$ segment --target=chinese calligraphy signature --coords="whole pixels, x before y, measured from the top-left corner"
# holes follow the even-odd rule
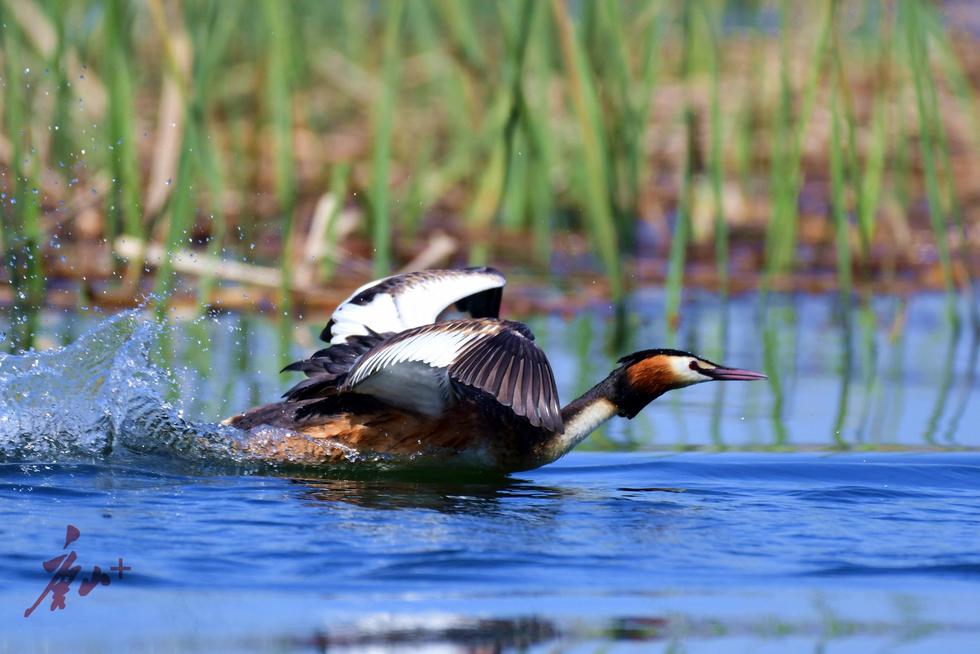
[[[28,618],[50,593],[51,595],[50,610],[64,609],[67,595],[73,582],[81,569],[81,565],[75,565],[78,556],[74,550],[68,553],[57,556],[43,563],[44,570],[51,574],[51,578],[47,585],[31,607],[24,611],[24,617]],[[82,578],[78,592],[79,596],[86,596],[98,585],[108,586],[111,581],[109,575],[101,570],[100,566],[94,566],[90,576]],[[67,525],[64,550],[81,536],[79,529],[73,525]],[[111,566],[110,571],[118,571],[119,579],[123,577],[123,570],[131,570],[130,566],[123,566],[123,559],[119,557],[118,566]]]

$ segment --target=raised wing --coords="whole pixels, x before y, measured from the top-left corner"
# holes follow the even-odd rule
[[[338,393],[338,387],[360,357],[392,335],[384,335],[373,334],[364,336],[350,336],[345,343],[330,346],[314,353],[310,358],[295,362],[285,367],[282,371],[295,371],[302,372],[308,377],[284,392],[283,397],[291,401],[297,401],[315,398],[321,398]]]
[[[345,343],[349,337],[374,333],[395,333],[434,323],[445,310],[455,304],[457,309],[475,318],[498,318],[503,286],[507,283],[502,274],[488,267],[453,270],[430,270],[407,273],[376,280],[359,288],[335,310],[321,334],[321,339],[332,344]]]
[[[393,336],[364,354],[354,365],[339,388],[339,392],[353,392],[373,395],[386,402],[436,416],[455,400],[452,382],[464,384],[490,394],[500,403],[535,426],[558,432],[564,431],[553,372],[544,354],[533,342],[533,334],[522,324],[495,319],[449,321],[412,329]]]

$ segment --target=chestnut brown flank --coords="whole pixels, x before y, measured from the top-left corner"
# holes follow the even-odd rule
[[[365,413],[343,412],[327,416],[312,416],[298,423],[294,415],[302,403],[282,402],[256,408],[228,419],[224,423],[249,432],[239,445],[249,458],[309,465],[341,463],[352,455],[390,457],[403,461],[438,464],[483,455],[485,460],[474,462],[503,469],[521,469],[536,446],[544,442],[546,433],[522,420],[493,422],[472,402],[460,402],[440,417],[429,417],[391,407]],[[278,428],[285,431],[266,430],[262,428]]]

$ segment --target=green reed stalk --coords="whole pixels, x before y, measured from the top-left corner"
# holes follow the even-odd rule
[[[199,159],[197,164],[202,172],[208,190],[211,232],[208,247],[208,255],[213,261],[220,257],[226,236],[226,219],[222,197],[225,187],[225,176],[222,170],[221,155],[210,139],[205,139],[198,151]],[[215,283],[213,271],[209,269],[198,282],[198,309],[201,314],[210,302]]]
[[[617,232],[617,240],[621,250],[627,251],[632,248],[634,237],[633,222],[636,206],[630,203],[637,199],[631,196],[629,172],[624,166],[628,161],[626,154],[632,129],[633,113],[632,82],[627,44],[629,42],[619,2],[589,3],[595,9],[595,28],[590,49],[600,102],[605,99],[603,110],[603,126],[606,136],[611,208],[614,216]],[[582,20],[588,26],[589,16],[584,16]]]
[[[958,321],[950,321],[948,327],[950,331],[941,368],[942,373],[934,404],[927,421],[926,427],[923,433],[923,440],[930,445],[936,445],[936,437],[942,417],[946,411],[956,371],[956,355],[962,331],[961,326]]]
[[[224,3],[213,2],[208,5],[206,20],[197,22],[185,14],[185,24],[196,25],[194,36],[195,50],[198,54],[194,74],[194,107],[189,118],[195,121],[202,133],[207,134],[214,132],[218,126],[211,125],[209,120],[213,83],[234,28],[234,18],[233,7]],[[224,244],[227,220],[223,199],[227,178],[222,166],[222,155],[213,138],[203,138],[196,150],[198,158],[196,163],[204,178],[208,192],[211,230],[208,254],[213,260],[220,256]],[[210,301],[215,279],[210,269],[198,282],[198,310],[202,313]]]
[[[590,226],[597,250],[606,270],[613,300],[617,302],[622,299],[624,292],[621,265],[613,212],[610,203],[610,189],[605,146],[594,82],[586,61],[586,57],[564,0],[552,0],[551,4],[554,21],[557,29],[572,102],[580,133],[582,152],[581,180],[584,186],[587,222]]]
[[[670,250],[666,283],[666,296],[665,307],[668,332],[671,338],[675,337],[678,323],[687,246],[690,235],[690,219],[691,195],[693,191],[694,160],[696,147],[695,116],[690,97],[685,98],[684,119],[686,142],[680,192]],[[690,4],[685,4],[681,12],[683,35],[683,42],[681,58],[681,78],[684,83],[689,83],[694,45],[693,40],[693,10]]]
[[[905,384],[884,384],[884,391],[872,421],[871,441],[877,443],[891,438],[897,433],[901,423]],[[889,351],[882,375],[882,379],[902,379],[904,375],[904,357],[906,330],[901,329],[907,309],[907,299],[896,299],[893,324],[886,342]]]
[[[632,35],[627,34],[627,38],[640,44],[639,60],[640,64],[637,79],[633,82],[629,117],[627,122],[628,128],[626,136],[626,159],[627,199],[625,205],[635,215],[639,207],[640,188],[647,177],[647,154],[644,144],[644,136],[649,124],[651,105],[660,74],[660,49],[668,24],[669,13],[665,2],[648,5],[648,9],[640,19],[636,34]]]
[[[845,157],[841,140],[842,136],[840,96],[835,86],[831,93],[831,128],[830,151],[831,209],[835,231],[835,239],[837,254],[838,287],[844,307],[849,307],[852,287],[851,260],[849,241],[847,209],[845,199]]]
[[[864,396],[858,421],[858,440],[864,443],[871,418],[874,399],[878,393],[879,379],[876,368],[877,360],[876,332],[877,320],[876,314],[869,301],[862,301],[858,313],[858,322],[860,329],[860,363],[862,372]]]
[[[56,46],[49,63],[49,67],[53,75],[52,81],[55,91],[54,113],[52,118],[53,130],[50,155],[58,165],[67,162],[74,147],[74,141],[72,135],[72,112],[73,106],[72,93],[67,74],[63,63],[69,47],[68,41],[69,35],[65,28],[69,3],[64,0],[56,0],[51,7],[49,14],[56,31]]]
[[[401,238],[408,240],[417,239],[426,211],[432,202],[432,198],[426,191],[426,174],[412,174],[408,181],[408,185],[401,206],[399,226]],[[435,144],[432,139],[425,139],[414,147],[411,166],[413,171],[437,171],[438,163],[435,159]]]
[[[980,104],[977,100],[977,95],[958,58],[946,31],[945,25],[941,18],[933,11],[929,11],[927,15],[929,19],[930,33],[934,39],[940,55],[943,68],[943,74],[960,102],[963,112],[969,117],[972,124],[974,140],[980,142]]]
[[[846,442],[842,433],[847,412],[850,386],[850,371],[853,354],[851,331],[851,302],[852,282],[847,210],[845,199],[845,156],[842,143],[843,136],[841,122],[842,107],[838,84],[842,82],[842,77],[836,76],[831,92],[831,127],[830,150],[831,205],[836,241],[838,287],[842,305],[841,321],[843,348],[843,357],[841,367],[841,384],[836,415],[832,435],[838,447],[846,447]]]
[[[768,273],[787,270],[792,260],[791,249],[795,243],[796,215],[797,198],[796,194],[795,155],[791,140],[792,128],[792,100],[790,83],[789,56],[790,26],[788,22],[788,3],[784,0],[780,12],[780,54],[779,99],[773,127],[772,180],[772,214],[767,231],[766,248]]]
[[[275,182],[277,199],[283,215],[282,242],[282,252],[280,256],[281,286],[278,299],[280,316],[286,316],[291,309],[291,295],[290,290],[296,256],[293,250],[292,236],[296,196],[296,188],[292,142],[293,128],[292,78],[294,65],[289,36],[295,27],[291,19],[291,6],[277,0],[267,0],[263,3],[264,15],[269,28],[268,49],[268,68],[265,91],[275,139]]]
[[[504,192],[501,208],[501,215],[504,228],[511,232],[517,232],[525,227],[526,221],[528,201],[528,157],[526,139],[521,128],[516,134],[508,165],[507,182]]]
[[[939,160],[943,167],[947,205],[960,236],[959,256],[962,262],[961,273],[964,278],[964,292],[970,316],[975,320],[980,320],[977,298],[972,291],[973,285],[971,270],[971,240],[963,216],[963,211],[955,186],[949,143],[939,107],[938,94],[934,80],[931,75],[926,78],[927,97],[931,119],[933,123],[939,149]],[[950,82],[966,107],[966,111],[975,122],[980,114],[976,101],[967,83],[965,90],[956,90],[958,85],[956,78],[958,67],[953,51],[946,34],[941,28],[932,31],[940,49],[950,52],[946,66],[947,76],[952,75]],[[919,8],[929,25],[942,24],[931,8]]]
[[[173,61],[164,66],[165,74],[174,76],[186,95],[181,150],[169,205],[164,258],[157,270],[153,300],[157,317],[163,317],[173,288],[174,276],[170,255],[185,248],[195,218],[197,193],[195,183],[201,173],[211,195],[212,213],[223,213],[220,204],[224,183],[213,142],[206,137],[206,116],[213,79],[221,53],[230,38],[232,26],[226,13],[223,21],[219,21],[218,6],[212,3],[205,21],[197,24],[194,41],[197,51],[189,84],[181,76]],[[198,287],[198,308],[201,312],[209,298],[213,280],[206,275]],[[217,254],[223,239],[223,226],[216,228],[211,254]],[[161,38],[168,38],[167,33],[162,33]]]
[[[965,288],[971,288],[969,267],[969,250],[970,238],[963,220],[963,209],[957,193],[949,148],[949,142],[946,136],[939,109],[935,86],[930,82],[928,86],[928,100],[930,107],[929,111],[932,121],[938,149],[937,160],[939,167],[938,173],[945,201],[946,215],[952,218],[952,224],[961,235],[960,252],[964,265],[961,272],[966,278]],[[973,294],[968,292],[966,296],[971,308],[975,306],[975,298]]]
[[[782,333],[791,331],[795,316],[791,310],[786,316],[781,315],[787,312],[780,310],[773,311],[765,310],[763,319],[764,321],[762,334],[763,348],[764,370],[769,379],[769,386],[772,393],[772,402],[770,414],[770,420],[773,428],[774,436],[773,447],[780,448],[788,444],[788,432],[783,414],[785,409],[785,396],[783,376],[786,368],[785,363],[789,359],[782,351],[780,337]]]
[[[722,133],[720,86],[720,41],[719,26],[708,2],[702,0],[700,7],[710,39],[711,51],[709,62],[711,81],[710,115],[711,131],[709,169],[715,206],[714,234],[715,242],[715,259],[719,282],[722,304],[718,338],[719,343],[718,360],[725,360],[728,342],[730,309],[728,303],[729,282],[728,263],[729,256],[728,227],[725,217],[723,192]],[[725,399],[726,385],[722,384],[717,387],[711,415],[711,441],[716,448],[725,448],[721,428],[722,409]]]
[[[31,348],[34,344],[45,293],[40,244],[43,237],[41,229],[37,187],[40,160],[32,145],[31,126],[26,113],[29,102],[27,95],[30,74],[24,65],[20,30],[13,21],[4,22],[4,12],[0,8],[0,29],[6,68],[4,91],[5,126],[11,142],[8,188],[14,192],[0,200],[0,237],[3,249],[4,263],[8,270],[14,296],[10,332],[6,340],[10,351],[21,351]],[[27,163],[28,152],[34,154]]]
[[[339,21],[340,35],[343,45],[343,52],[354,61],[362,61],[365,49],[372,41],[366,29],[370,22],[371,5],[360,0],[340,0],[336,4],[340,11]]]
[[[391,156],[392,117],[398,80],[399,45],[402,14],[404,5],[403,0],[392,0],[386,4],[383,52],[382,94],[375,111],[371,185],[372,237],[374,248],[374,272],[377,277],[387,275],[391,268],[391,221],[389,201],[389,167]]]
[[[709,163],[709,170],[715,207],[714,231],[715,247],[715,259],[721,293],[723,297],[727,295],[729,286],[728,259],[729,255],[728,230],[724,209],[723,184],[724,176],[722,160],[722,132],[720,82],[720,37],[716,20],[711,11],[707,2],[702,0],[700,7],[710,37],[711,49],[710,63],[711,85],[710,114],[711,133]]]
[[[873,207],[870,213],[863,210],[862,206],[864,182],[863,172],[859,163],[856,130],[856,120],[848,80],[842,63],[840,38],[836,14],[832,20],[832,54],[835,84],[833,102],[838,106],[832,110],[836,116],[838,111],[843,114],[844,130],[846,138],[847,146],[843,162],[844,170],[841,176],[849,178],[856,192],[854,196],[856,204],[855,211],[858,219],[861,253],[866,258],[870,252],[870,234],[873,223]],[[864,220],[870,221],[866,226]],[[835,146],[841,149],[839,144]]]
[[[258,130],[239,107],[232,107],[226,121],[229,155],[227,161],[227,171],[231,188],[239,192],[243,189],[256,187],[257,163],[253,154],[254,133]],[[258,218],[255,209],[250,203],[245,203],[238,218],[234,238],[229,240],[241,256],[248,256],[246,252],[249,245],[254,244],[257,237]]]
[[[546,168],[540,164],[535,164],[531,166],[527,182],[529,198],[529,208],[532,218],[532,229],[533,251],[532,255],[537,263],[546,268],[551,259],[553,241],[552,236],[554,207]]]
[[[868,249],[876,231],[876,214],[880,204],[884,175],[888,136],[887,123],[887,104],[884,95],[879,95],[875,101],[870,129],[870,140],[859,190],[858,213],[858,221],[862,234],[862,242]]]
[[[337,260],[335,256],[337,243],[337,224],[338,218],[344,206],[347,197],[351,166],[346,162],[335,165],[331,173],[330,186],[330,194],[334,201],[332,212],[328,219],[324,245],[328,256],[323,257],[321,261],[321,274],[325,282],[329,281],[335,273]]]
[[[889,137],[888,132],[888,94],[883,82],[879,81],[875,86],[874,103],[871,119],[870,132],[871,137],[869,142],[860,185],[857,191],[858,224],[862,233],[862,244],[866,245],[866,252],[874,237],[877,211],[880,205]],[[893,58],[893,21],[884,22],[879,35],[874,38],[876,65],[880,80],[888,80]]]
[[[546,112],[540,110],[522,94],[519,99],[520,120],[526,136],[529,160],[527,181],[532,225],[534,258],[539,264],[546,265],[550,262],[554,213],[551,176],[556,167],[554,154],[553,132],[546,127],[548,123]],[[548,45],[551,41],[551,22],[545,12],[536,11],[531,25],[532,35],[529,46],[531,62],[536,65],[530,66],[535,82],[550,75],[549,59],[551,52]],[[531,83],[530,88],[541,85]]]
[[[929,72],[927,68],[928,54],[920,8],[917,0],[904,0],[902,7],[909,62],[913,75],[919,126],[920,148],[925,176],[930,220],[941,263],[947,299],[947,315],[950,321],[956,321],[958,317],[955,307],[955,290],[946,225],[946,218],[941,197],[935,149],[937,136],[935,126],[937,118],[931,115],[928,97]]]
[[[645,142],[644,136],[649,124],[649,112],[659,67],[657,54],[668,13],[665,4],[650,5],[639,16],[625,15],[619,2],[603,2],[586,5],[595,8],[596,25],[591,46],[592,57],[596,64],[596,79],[601,82],[601,95],[605,101],[605,128],[608,135],[608,168],[610,172],[611,199],[616,220],[620,248],[626,252],[633,247],[635,220],[639,207],[640,189],[644,178]],[[633,74],[633,61],[639,62],[638,70]],[[631,44],[637,44],[637,53],[631,52]]]
[[[182,149],[169,205],[169,217],[165,245],[165,255],[158,268],[155,281],[153,302],[156,316],[160,319],[164,317],[170,294],[173,290],[174,276],[170,255],[179,250],[186,244],[188,233],[194,219],[194,204],[193,181],[196,176],[196,156],[194,152],[197,146],[197,131],[193,122],[189,121],[185,124]]]
[[[535,260],[540,264],[546,265],[550,261],[553,241],[552,236],[554,213],[554,204],[551,187],[549,146],[545,143],[547,138],[535,133],[540,131],[539,126],[532,127],[525,118],[528,136],[530,162],[527,181],[533,237],[533,251]]]
[[[890,92],[886,97],[886,103],[888,107],[889,141],[893,143],[892,162],[890,168],[890,188],[899,209],[894,216],[906,233],[910,232],[909,219],[911,208],[912,152],[911,136],[906,128],[910,108],[904,100],[907,67],[902,64],[908,59],[906,39],[899,36],[899,16],[894,16],[892,20],[892,28],[895,33],[889,65],[890,70],[896,79]],[[890,283],[894,277],[896,264],[895,257],[891,256],[887,262],[885,271],[886,283]]]
[[[772,217],[767,231],[766,246],[766,277],[789,269],[793,266],[797,235],[798,211],[797,207],[799,192],[803,179],[801,171],[802,138],[809,124],[816,95],[817,86],[827,53],[832,24],[834,0],[827,0],[821,10],[820,25],[813,53],[809,60],[811,64],[804,86],[800,110],[794,122],[789,50],[791,38],[789,20],[790,2],[784,0],[781,6],[780,63],[780,95],[773,134],[772,173]]]
[[[432,14],[434,8],[429,2],[408,2],[405,8],[407,27],[428,64],[428,73],[432,81],[431,97],[426,99],[443,108],[449,121],[442,127],[447,133],[444,158],[451,160],[470,150],[473,139],[473,127],[463,82],[464,73],[444,51],[442,42],[437,35]],[[426,190],[424,171],[428,171],[436,166],[436,149],[434,139],[425,138],[417,145],[413,168],[416,172],[412,177],[406,216],[403,224],[406,236],[415,236],[423,212],[433,200]]]
[[[528,43],[537,3],[532,0],[520,0],[520,13],[513,22],[508,20],[508,13],[499,4],[507,52],[500,92],[488,113],[487,129],[496,133],[486,171],[482,176],[469,213],[471,233],[476,242],[471,246],[470,261],[474,265],[486,263],[488,242],[485,236],[493,219],[506,209],[504,203],[514,190],[522,186],[526,176],[523,170],[515,171],[515,158],[524,156],[516,146],[520,131],[521,106],[523,101],[523,75]]]
[[[850,321],[845,319],[841,321],[841,335],[842,351],[839,371],[840,381],[837,402],[837,408],[834,418],[832,429],[832,438],[836,447],[842,449],[848,448],[849,444],[843,433],[845,427],[849,404],[851,388],[851,370],[853,358],[853,348]]]
[[[746,33],[748,53],[748,65],[744,75],[744,94],[740,99],[734,134],[734,153],[736,174],[742,188],[749,189],[754,181],[756,148],[759,141],[760,116],[762,112],[760,105],[762,81],[762,76],[757,73],[764,69],[766,59],[763,50],[764,37],[760,24],[760,7],[755,5],[753,11],[753,20]]]
[[[970,338],[967,355],[961,364],[966,371],[963,383],[959,384],[959,394],[954,407],[951,411],[944,437],[947,442],[953,442],[959,431],[960,424],[970,405],[978,374],[978,363],[980,363],[980,325],[974,323],[969,326]]]
[[[107,236],[111,244],[120,231],[135,236],[141,235],[142,227],[141,212],[139,202],[139,189],[140,181],[135,138],[133,93],[130,69],[133,53],[129,37],[129,26],[128,3],[123,0],[107,0],[105,7],[106,65],[109,114],[108,118],[110,153],[110,168],[113,180],[107,227]]]
[[[512,215],[509,225],[516,228],[522,224],[526,198],[527,163],[526,148],[521,121],[522,113],[521,108],[524,103],[524,76],[529,42],[538,4],[536,0],[520,0],[515,7],[514,16],[517,24],[504,31],[508,37],[509,63],[505,80],[509,87],[510,108],[507,120],[503,127],[502,135],[507,162],[498,208],[498,214],[505,202],[509,202],[507,208]],[[502,15],[506,16],[508,12],[502,11]],[[505,225],[508,220],[505,214]]]
[[[717,346],[714,353],[714,360],[719,361],[727,360],[728,345],[730,329],[730,304],[727,289],[723,289],[721,298],[720,315],[717,334]],[[712,404],[710,424],[710,433],[713,446],[719,449],[725,448],[725,443],[722,434],[722,416],[728,384],[718,384],[715,390],[715,396]]]
[[[448,28],[448,32],[461,62],[475,73],[482,74],[486,72],[486,56],[481,45],[483,41],[475,26],[474,9],[479,3],[465,2],[460,2],[456,0],[440,0],[436,6],[444,22]]]
[[[503,92],[494,101],[485,120],[487,131],[496,135],[490,146],[490,150],[467,213],[468,230],[472,241],[469,256],[470,265],[482,265],[487,263],[489,248],[487,233],[493,220],[497,213],[505,190],[508,173],[508,158],[506,133],[510,112],[510,98]]]

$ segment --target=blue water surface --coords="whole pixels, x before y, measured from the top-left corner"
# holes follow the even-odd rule
[[[667,652],[968,652],[980,650],[980,416],[975,383],[977,334],[944,323],[940,299],[928,297],[877,303],[864,326],[841,327],[833,299],[782,299],[762,314],[756,300],[692,301],[676,343],[735,365],[772,371],[770,383],[707,385],[664,396],[633,422],[617,421],[557,464],[504,478],[372,476],[333,478],[315,470],[263,470],[238,466],[216,445],[224,433],[212,421],[252,403],[271,400],[291,381],[277,375],[280,362],[315,348],[316,320],[298,324],[284,353],[269,323],[233,316],[206,318],[165,329],[137,313],[106,317],[47,316],[47,351],[0,358],[0,641],[0,652],[310,652],[662,651]],[[566,400],[605,374],[613,360],[609,317],[599,309],[589,316],[532,320]],[[52,611],[50,594],[24,618],[51,578],[42,565],[72,550],[80,568],[61,609]],[[627,350],[665,343],[657,330],[657,296],[636,298]],[[110,582],[80,596],[81,584],[97,564]],[[68,524],[78,529],[78,539],[65,547]]]
[[[529,646],[532,651],[668,650],[682,643],[686,651],[815,651],[866,651],[869,644],[887,651],[970,651],[980,636],[980,454],[630,454],[576,453],[555,465],[502,480],[307,480],[287,477],[188,474],[158,466],[80,464],[0,465],[0,559],[5,583],[0,593],[0,642],[7,651],[314,651],[319,649],[471,651]],[[74,583],[63,610],[50,612],[47,601],[27,619],[22,616],[48,582],[41,563],[61,553],[68,523],[82,534],[72,546],[86,575],[94,564],[106,570],[122,557],[130,570],[81,598]]]

